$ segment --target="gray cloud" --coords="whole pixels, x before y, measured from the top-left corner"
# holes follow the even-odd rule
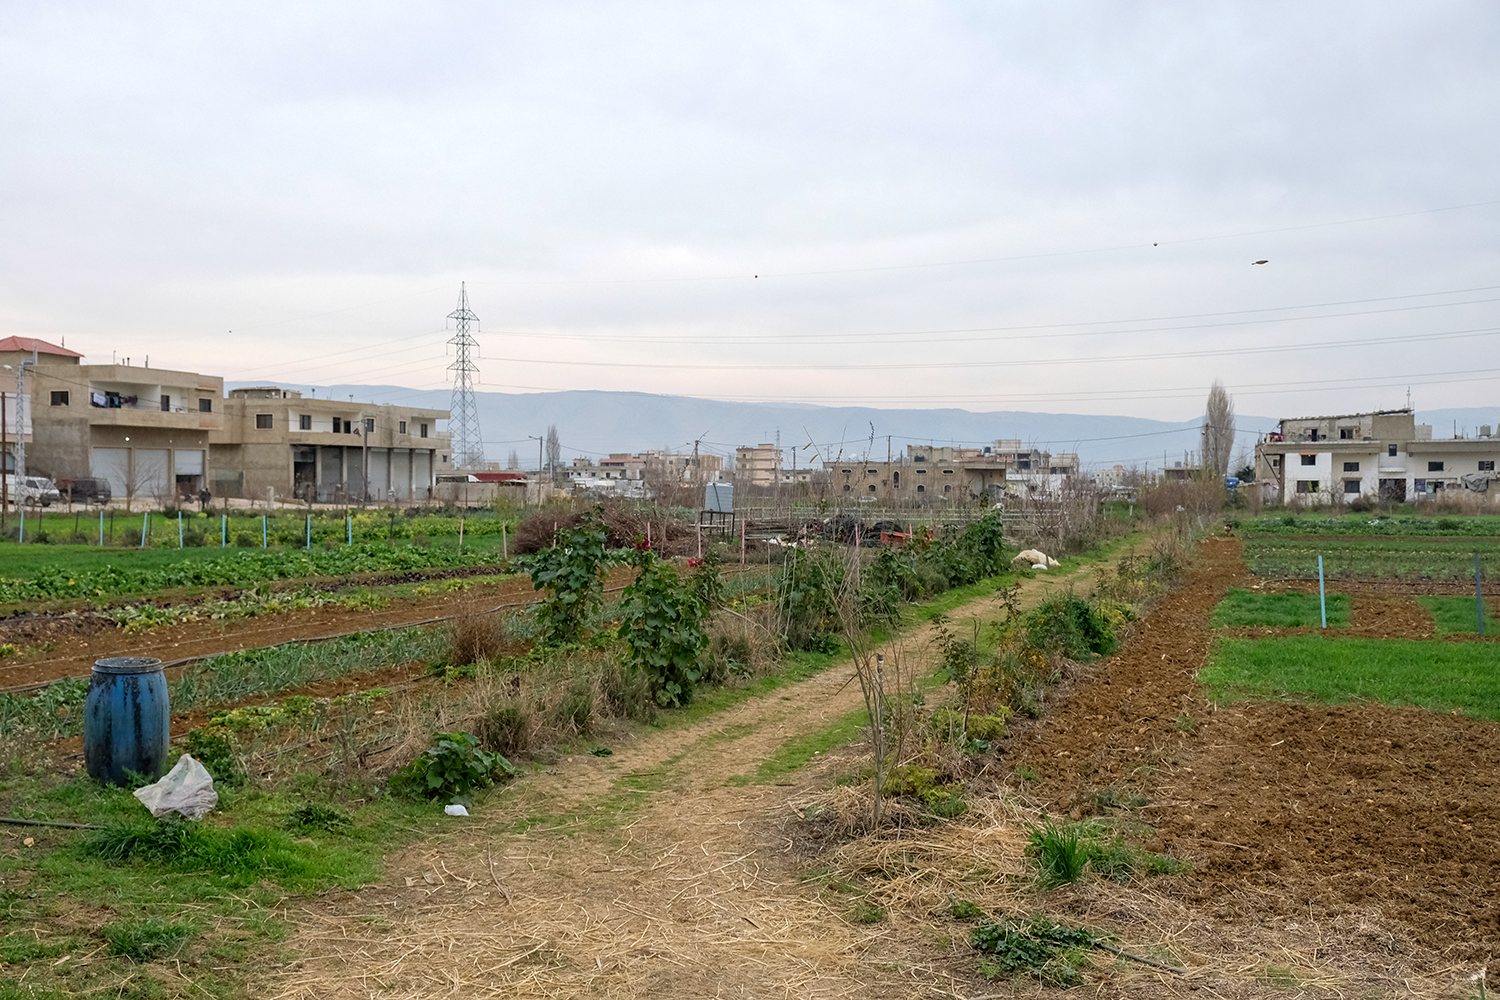
[[[1500,199],[1495,181],[1500,17],[1489,3],[1428,4],[784,4],[742,8],[688,4],[266,4],[240,11],[176,5],[10,5],[0,37],[0,331],[61,337],[97,358],[111,351],[246,378],[442,385],[441,322],[465,279],[484,326],[489,387],[626,388],[718,396],[1131,413],[1176,420],[1200,405],[1193,394],[1218,374],[1258,413],[1385,405],[1405,396],[1401,378],[1486,366],[1494,336],[1352,349],[1102,362],[1093,359],[1427,334],[1500,326],[1493,302],[1306,321],[1297,311],[1240,316],[1276,322],[1162,331],[1163,323],[1103,325],[1090,336],[939,342],[937,334],[874,334],[1037,325],[1257,309],[1496,284],[1498,205],[1320,228],[1290,228]],[[744,372],[743,364],[831,365],[972,360],[966,370]],[[1493,395],[1494,381],[1431,385],[1426,404],[1480,405]],[[700,364],[707,370],[579,367],[544,361]],[[1386,387],[1331,391],[1331,378],[1385,379]],[[859,269],[992,258],[1023,258],[957,266]],[[1045,392],[1059,397],[1055,407],[1009,401]],[[993,365],[1073,357],[1085,364]],[[1257,386],[1324,382],[1279,394]]]

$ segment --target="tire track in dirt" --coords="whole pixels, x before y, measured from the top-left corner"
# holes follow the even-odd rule
[[[270,978],[258,992],[283,998],[400,997],[452,992],[467,997],[815,997],[931,995],[931,988],[895,963],[917,943],[897,939],[891,926],[853,924],[798,881],[792,846],[779,832],[791,797],[828,781],[830,764],[809,764],[784,785],[726,786],[731,777],[752,772],[793,738],[826,729],[864,704],[847,662],[804,681],[741,703],[695,724],[630,740],[608,757],[577,756],[486,799],[475,818],[390,858],[383,884],[354,893],[339,893],[304,908],[293,947],[305,956],[280,983]],[[1029,608],[1051,594],[1088,585],[1094,574],[1088,568],[1065,577],[1043,577],[1023,582],[1022,605]],[[929,624],[895,641],[907,663],[931,669],[933,628]],[[982,597],[955,609],[953,615],[999,617],[1001,603]]]

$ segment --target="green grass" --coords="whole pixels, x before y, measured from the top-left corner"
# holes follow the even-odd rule
[[[788,740],[771,756],[761,761],[752,773],[732,776],[726,784],[740,786],[769,783],[794,772],[807,764],[815,756],[857,738],[868,725],[868,713],[863,709],[850,713],[824,729],[796,736]]]
[[[1367,513],[1350,513],[1339,517],[1318,515],[1273,514],[1237,519],[1236,528],[1244,536],[1269,534],[1280,535],[1360,535],[1381,538],[1460,538],[1464,539],[1500,536],[1500,520],[1490,515],[1471,516],[1398,514],[1393,516]]]
[[[1210,627],[1247,626],[1299,627],[1322,625],[1318,594],[1282,593],[1263,593],[1235,587],[1227,593],[1224,599],[1215,609],[1210,621]],[[1329,594],[1327,600],[1327,619],[1329,627],[1348,625],[1351,598],[1341,594]]]
[[[1305,698],[1333,705],[1368,699],[1391,705],[1415,706],[1441,712],[1460,711],[1476,718],[1500,720],[1500,645],[1485,643],[1448,643],[1417,640],[1338,638],[1297,636],[1267,639],[1220,639],[1199,679],[1219,701],[1253,698]]]
[[[1479,622],[1478,615],[1478,606],[1475,596],[1418,596],[1417,601],[1432,614],[1438,636],[1457,634],[1477,634]],[[1500,634],[1500,619],[1496,618],[1493,603],[1489,602],[1485,608],[1484,631],[1487,636]]]

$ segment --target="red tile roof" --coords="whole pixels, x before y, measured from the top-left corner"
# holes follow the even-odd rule
[[[81,358],[85,355],[35,338],[12,336],[0,339],[0,352],[30,352],[35,351],[39,353],[69,357]]]

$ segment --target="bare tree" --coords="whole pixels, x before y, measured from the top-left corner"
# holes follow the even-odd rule
[[[510,449],[506,467],[509,470],[520,469],[520,461],[517,449]]]
[[[553,480],[555,481],[558,467],[561,457],[561,448],[559,436],[555,424],[548,426],[545,445],[547,466]]]
[[[1202,459],[1204,469],[1222,477],[1227,474],[1235,437],[1233,402],[1220,379],[1215,379],[1211,387],[1207,402],[1202,433]]]

